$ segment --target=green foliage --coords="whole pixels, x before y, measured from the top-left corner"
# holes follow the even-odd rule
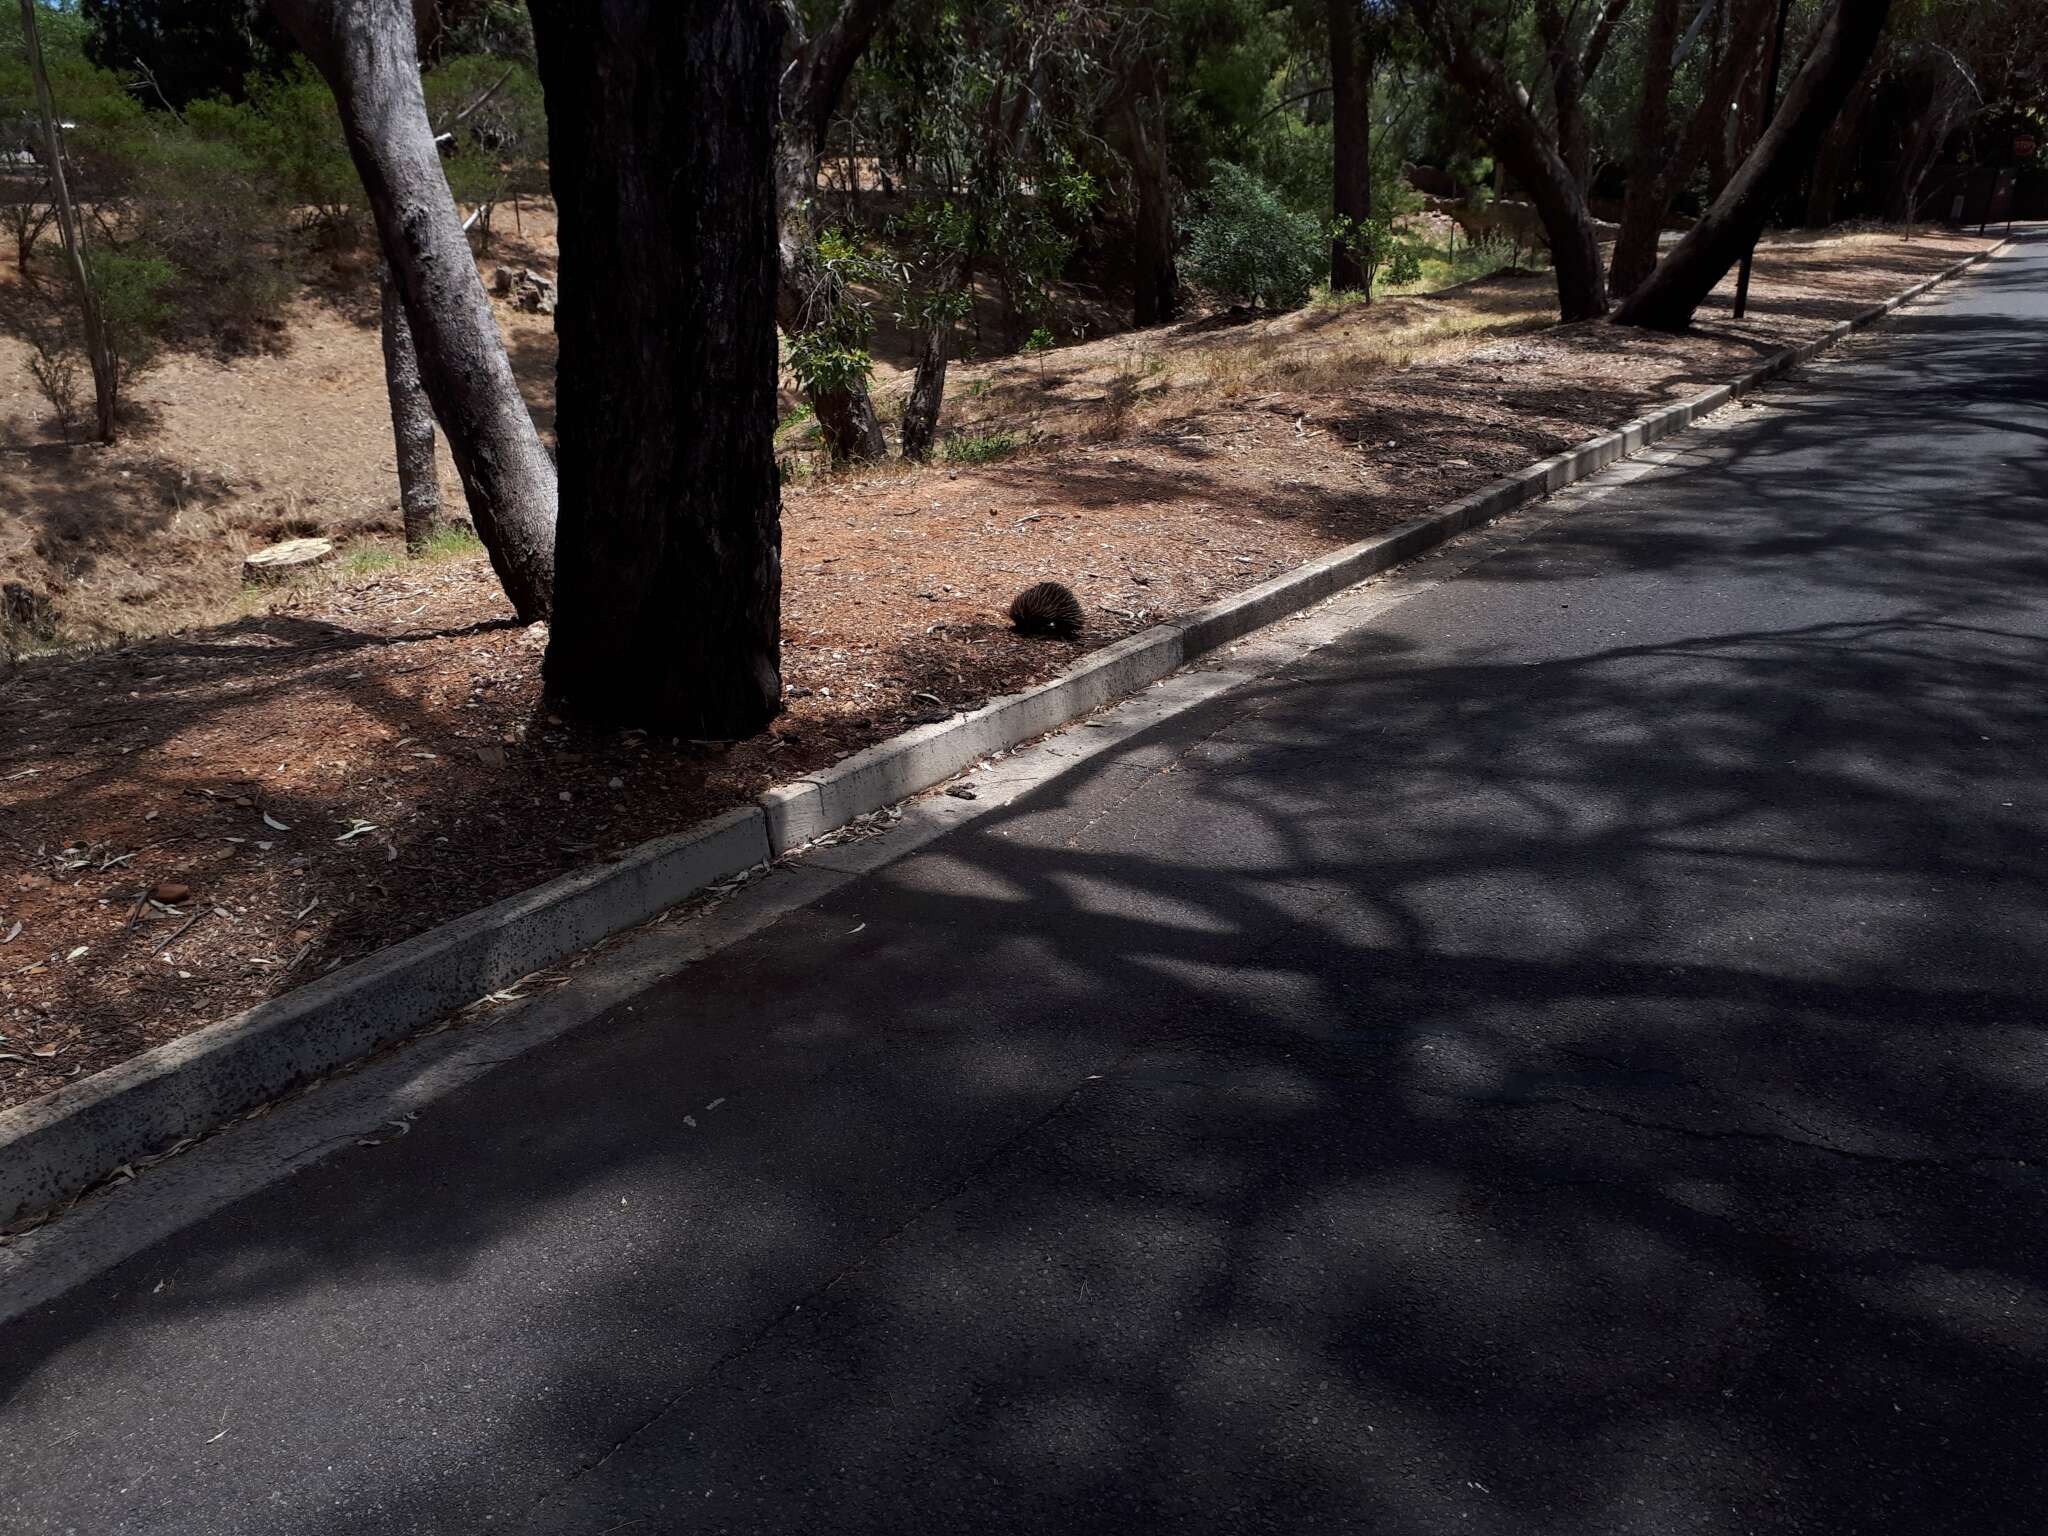
[[[441,562],[468,558],[483,552],[483,546],[470,525],[464,522],[449,522],[438,525],[418,549],[410,551],[380,543],[357,543],[344,550],[338,563],[339,572],[346,578],[355,579],[391,572],[419,562]]]
[[[94,63],[129,79],[141,79],[150,106],[182,110],[196,101],[217,97],[239,97],[248,78],[280,69],[292,51],[289,35],[265,5],[239,0],[84,0],[72,9],[85,36],[85,50]]]
[[[1329,236],[1332,243],[1343,247],[1356,258],[1367,275],[1367,287],[1391,253],[1395,242],[1391,219],[1383,215],[1361,220],[1340,216],[1330,221]]]
[[[119,249],[89,247],[85,253],[87,277],[99,299],[104,326],[124,379],[133,377],[155,359],[177,312],[165,299],[179,279],[175,268],[162,254],[138,243]]]
[[[1027,353],[1039,353],[1051,350],[1056,344],[1054,333],[1047,327],[1041,326],[1034,329],[1025,340],[1021,350]]]
[[[1009,456],[1022,447],[1024,440],[1019,434],[1007,431],[991,431],[977,434],[954,434],[944,440],[942,450],[944,458],[953,462],[975,464],[990,462]]]
[[[273,184],[277,196],[301,212],[310,225],[334,239],[353,240],[360,233],[363,189],[346,145],[337,105],[328,87],[307,61],[300,58],[286,74],[259,82],[252,92],[248,112],[237,119],[239,141]]]
[[[1424,275],[1422,251],[1413,242],[1404,241],[1396,244],[1387,257],[1381,273],[1384,282],[1394,286],[1411,286],[1420,283]]]
[[[811,323],[787,338],[784,361],[806,392],[839,393],[865,384],[872,372],[871,341],[876,323],[871,304],[859,288],[888,280],[894,269],[854,231],[838,227],[823,231],[816,246],[817,280],[811,298]]]
[[[828,328],[797,332],[788,339],[785,361],[803,389],[812,393],[840,393],[866,383],[872,372],[872,356],[865,346],[850,344],[834,336]]]
[[[430,120],[438,131],[452,134],[451,152],[444,156],[443,167],[457,203],[483,210],[479,223],[482,244],[488,250],[495,204],[516,193],[543,189],[547,134],[543,95],[537,76],[526,64],[477,54],[451,57],[423,77]]]
[[[530,17],[525,0],[440,0],[441,35],[433,41],[429,63],[467,54],[514,60],[532,67],[536,58]]]
[[[1188,227],[1184,265],[1190,279],[1224,298],[1256,303],[1271,308],[1291,308],[1305,302],[1327,256],[1326,238],[1319,221],[1289,208],[1272,187],[1248,170],[1224,161],[1211,166],[1211,182],[1201,211]]]

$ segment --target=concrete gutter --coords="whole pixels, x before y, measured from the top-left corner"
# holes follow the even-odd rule
[[[1685,427],[2004,248],[2002,242],[1772,358],[1740,377],[1568,449],[1380,536],[1347,546],[1250,589],[1094,652],[1048,682],[936,724],[917,727],[681,833],[642,843],[617,862],[565,875],[384,950],[291,992],[0,1115],[0,1221],[60,1203],[117,1172],[421,1030],[456,1009],[664,912],[703,888],[766,862],[1162,679],[1186,664],[1535,499],[1564,488]]]

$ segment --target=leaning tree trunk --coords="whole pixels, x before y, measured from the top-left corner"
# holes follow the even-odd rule
[[[518,388],[442,168],[422,93],[411,0],[271,0],[272,6],[332,88],[415,344],[422,380],[461,476],[473,524],[520,619],[530,621],[547,616],[554,573],[556,476]]]
[[[1776,114],[1720,196],[1657,269],[1615,312],[1616,322],[1675,332],[1687,329],[1698,306],[1757,239],[1776,200],[1801,173],[1868,64],[1883,28],[1891,0],[1838,0]]]
[[[780,507],[773,441],[776,413],[777,208],[774,157],[777,76],[785,13],[762,0],[530,0],[550,133],[550,176],[560,216],[558,427],[562,497],[555,612],[544,669],[549,694],[583,718],[707,739],[754,733],[779,710]]]
[[[429,541],[441,521],[434,418],[422,382],[409,324],[387,263],[380,268],[381,334],[387,389],[393,427],[405,542],[410,553],[419,553]]]
[[[1527,193],[1543,225],[1555,269],[1561,318],[1567,322],[1598,318],[1607,312],[1608,300],[1597,232],[1578,183],[1549,133],[1508,78],[1501,61],[1483,51],[1436,0],[1421,0],[1417,7],[1433,49],[1449,77],[1475,105],[1498,165]]]
[[[1331,241],[1330,286],[1336,292],[1358,291],[1370,298],[1373,265],[1361,257],[1358,237],[1372,216],[1370,137],[1372,64],[1360,42],[1358,0],[1328,0],[1327,10],[1333,111],[1333,210],[1340,224]]]

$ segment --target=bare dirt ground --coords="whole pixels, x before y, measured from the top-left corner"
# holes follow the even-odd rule
[[[1733,375],[1784,342],[1809,336],[1989,242],[1927,233],[1775,242],[1760,257],[1747,321],[1710,308],[1689,337],[1655,337],[1598,324],[1549,328],[1549,279],[1507,276],[1446,297],[1199,323],[959,371],[948,431],[1029,441],[1007,459],[805,480],[785,492],[785,713],[767,733],[736,744],[581,731],[546,714],[537,683],[544,634],[517,628],[481,560],[452,561],[286,590],[229,622],[111,648],[29,659],[0,684],[0,1105],[27,1100],[462,912],[700,818],[906,727],[1046,677],[1083,652],[1388,526],[1668,399]],[[178,363],[148,384],[158,426],[114,454],[19,444],[5,454],[0,562],[67,517],[80,523],[84,586],[107,574],[100,521],[132,519],[117,579],[138,584],[133,616],[228,569],[221,602],[236,605],[230,541],[305,517],[327,533],[394,523],[375,331],[313,297],[289,353],[232,364]],[[1072,583],[1090,613],[1081,641],[1025,641],[1001,617],[1015,590],[1045,576]],[[545,383],[546,321],[506,317],[524,380]],[[0,431],[25,430],[18,400],[5,400]]]

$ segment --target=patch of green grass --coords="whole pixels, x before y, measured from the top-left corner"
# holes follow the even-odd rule
[[[363,544],[351,547],[342,554],[339,563],[339,573],[349,578],[360,578],[384,573],[401,567],[407,562],[403,549],[394,549],[381,545]]]
[[[436,562],[467,558],[483,552],[483,545],[469,525],[460,522],[439,526],[415,555],[409,555],[403,547],[377,543],[362,543],[351,546],[342,553],[335,569],[345,578],[358,579],[390,572],[418,562]]]
[[[417,558],[428,560],[444,560],[465,558],[483,553],[484,546],[471,527],[463,523],[451,523],[437,528],[425,544]]]
[[[1009,456],[1023,446],[1023,438],[1017,433],[1005,431],[992,431],[978,434],[954,434],[945,439],[942,446],[943,458],[953,462],[975,464],[990,462]]]

